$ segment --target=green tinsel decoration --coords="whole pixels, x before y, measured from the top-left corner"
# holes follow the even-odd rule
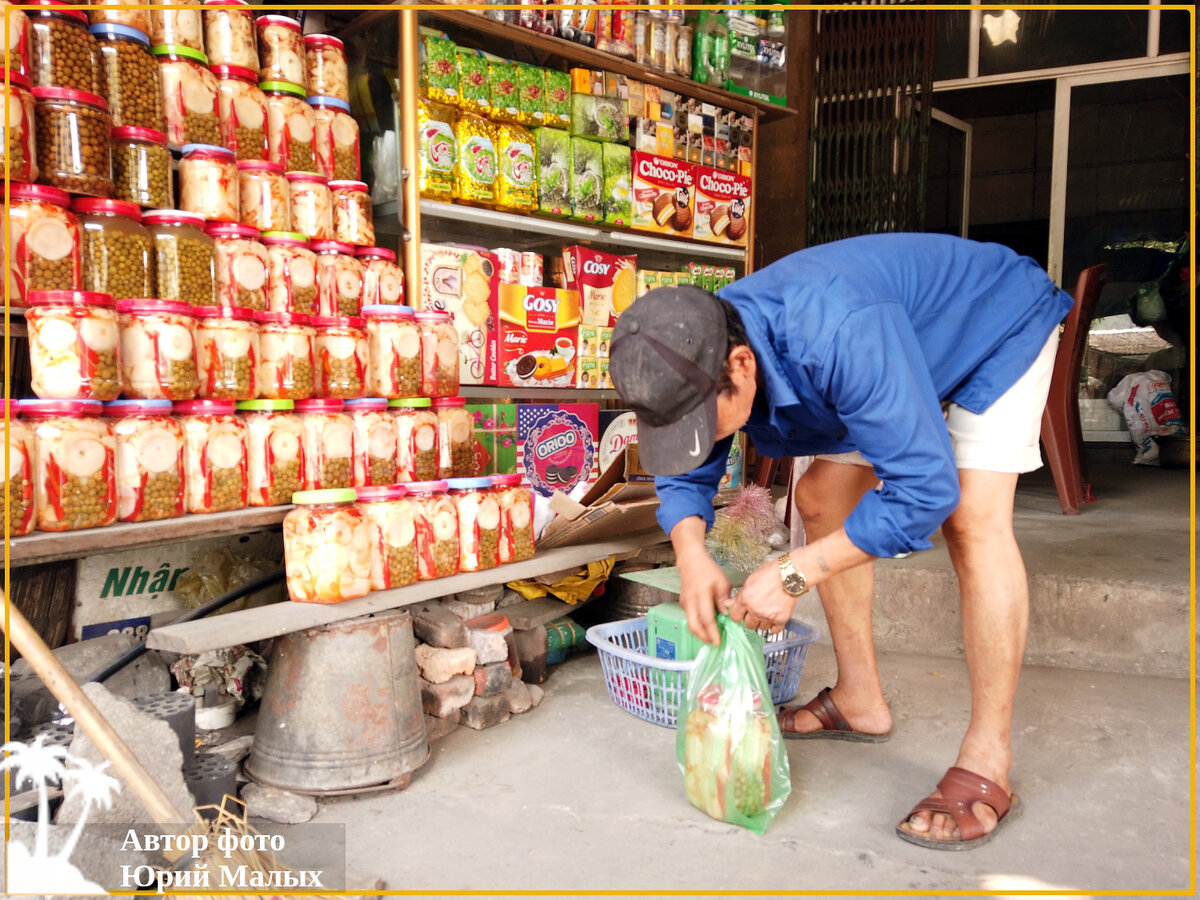
[[[772,499],[767,489],[755,485],[749,485],[740,489],[734,499],[727,505],[716,512],[714,524],[706,535],[706,546],[709,552],[720,564],[748,573],[758,569],[772,549],[770,539],[780,526],[775,517]]]

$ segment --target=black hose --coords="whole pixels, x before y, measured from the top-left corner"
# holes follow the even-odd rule
[[[243,597],[284,580],[285,572],[282,568],[250,581],[208,602],[185,613],[169,623],[173,625],[201,618]],[[146,652],[147,648],[145,639],[97,671],[84,681],[89,682],[104,682]]]

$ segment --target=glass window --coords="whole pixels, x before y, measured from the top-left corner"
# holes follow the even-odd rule
[[[1148,27],[1148,11],[1140,9],[1071,11],[1016,9],[984,10],[979,45],[979,72],[981,76],[1042,69],[1145,56]]]
[[[1191,15],[1183,11],[1162,11],[1160,21],[1159,54],[1164,54],[1190,51],[1189,37],[1192,26]]]
[[[970,11],[951,11],[937,14],[935,25],[934,66],[933,77],[935,81],[968,77],[970,21]]]

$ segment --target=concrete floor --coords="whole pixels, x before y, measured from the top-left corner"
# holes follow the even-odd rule
[[[553,670],[542,706],[484,733],[461,728],[433,745],[432,756],[405,791],[322,801],[316,823],[345,824],[348,869],[354,879],[378,875],[390,891],[927,891],[1065,892],[1083,896],[1114,889],[1149,896],[1189,890],[1194,854],[1191,680],[1066,667],[1085,657],[1072,653],[1052,666],[1026,664],[1017,701],[1013,782],[1025,810],[987,846],[964,854],[923,850],[896,839],[893,826],[936,782],[953,759],[970,708],[965,665],[933,635],[927,645],[910,632],[908,645],[926,651],[881,653],[881,670],[896,724],[893,740],[880,746],[832,742],[787,742],[794,791],[783,810],[762,838],[716,822],[688,805],[674,755],[674,732],[639,720],[610,702],[596,655],[580,656]],[[1120,590],[1096,603],[1122,603],[1117,620],[1137,621],[1139,596],[1164,593],[1189,609],[1189,473],[1138,469],[1098,458],[1092,473],[1100,501],[1076,518],[1061,517],[1047,475],[1022,479],[1016,517],[1032,580],[1080,578],[1120,585]],[[803,702],[835,678],[832,651],[824,642],[812,648],[798,695]],[[1154,625],[1191,651],[1195,630],[1174,606],[1168,620]],[[1034,627],[1052,629],[1061,616],[1035,612]],[[935,569],[937,549],[905,562]]]

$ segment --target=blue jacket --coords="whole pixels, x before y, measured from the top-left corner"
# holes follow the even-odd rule
[[[936,234],[882,234],[847,239],[799,251],[724,288],[719,294],[739,310],[763,381],[745,430],[759,453],[773,458],[859,450],[873,465],[884,486],[867,493],[845,522],[853,544],[878,558],[931,547],[929,538],[959,503],[958,473],[940,402],[946,399],[976,414],[985,410],[1027,370],[1073,302],[1034,261],[1005,247]],[[684,475],[658,478],[659,522],[667,534],[681,518],[696,515],[713,524],[713,502],[732,438],[719,441],[705,463]]]

